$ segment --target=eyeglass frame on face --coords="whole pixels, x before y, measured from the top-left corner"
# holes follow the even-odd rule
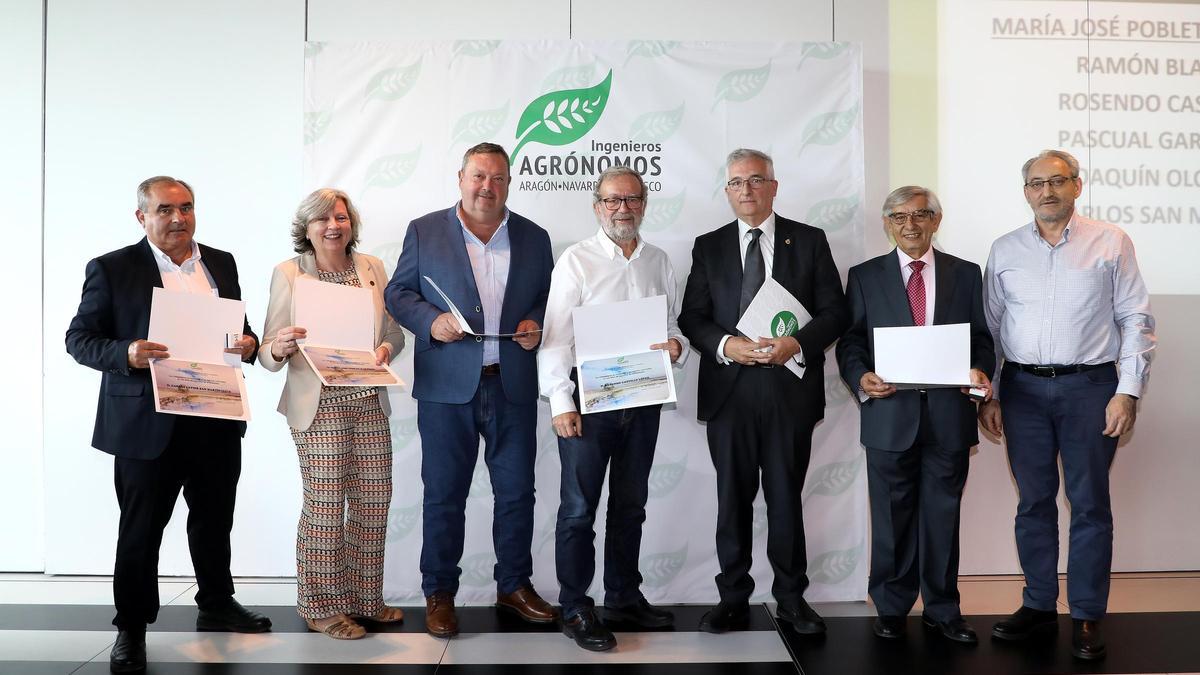
[[[893,225],[902,226],[908,223],[910,218],[914,224],[920,225],[930,221],[937,215],[932,209],[918,209],[911,212],[895,212],[889,213],[886,217]]]
[[[725,189],[735,191],[741,190],[745,186],[749,186],[753,191],[761,188],[768,183],[774,183],[776,179],[766,178],[758,175],[747,178],[737,178],[729,179],[725,184]]]
[[[623,203],[631,212],[637,210],[643,207],[645,203],[645,197],[640,195],[630,195],[632,196],[620,197],[612,196],[598,199],[597,201],[603,204],[608,211],[618,211]]]
[[[1027,190],[1034,192],[1040,192],[1048,185],[1054,190],[1060,189],[1068,183],[1079,179],[1078,175],[1068,176],[1056,175],[1046,179],[1035,179],[1024,183],[1023,187]]]

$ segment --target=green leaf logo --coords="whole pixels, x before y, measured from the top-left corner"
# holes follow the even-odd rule
[[[390,542],[398,541],[409,535],[421,519],[422,503],[418,501],[411,506],[400,508],[392,508],[388,514],[386,540]]]
[[[627,58],[625,65],[635,57],[655,58],[667,54],[681,43],[674,41],[646,41],[636,40],[628,42],[627,51]]]
[[[795,333],[798,328],[798,319],[792,312],[784,310],[780,312],[773,317],[772,322],[772,337],[780,337],[789,336]]]
[[[309,59],[314,57],[325,49],[326,43],[322,42],[306,42],[304,50],[304,58]]]
[[[809,121],[804,130],[801,137],[801,150],[811,144],[830,145],[841,140],[849,133],[858,117],[860,104],[856,104],[846,111],[838,111],[822,114]]]
[[[494,569],[496,562],[495,556],[489,552],[483,552],[468,556],[462,559],[460,565],[462,570],[461,579],[461,585],[476,587],[486,586],[494,583]]]
[[[851,222],[859,206],[859,201],[856,195],[851,197],[830,199],[819,202],[811,207],[807,213],[806,222],[810,225],[828,231],[840,230]]]
[[[402,184],[411,177],[417,165],[421,152],[421,146],[410,152],[382,156],[373,161],[368,167],[366,174],[365,187],[393,188]]]
[[[651,588],[658,588],[667,584],[677,576],[682,569],[687,559],[687,544],[682,548],[674,552],[658,553],[641,557],[639,566],[644,578],[644,585]]]
[[[304,145],[311,145],[321,138],[327,129],[332,119],[332,113],[329,111],[318,111],[314,112],[307,112],[304,116]]]
[[[378,72],[372,77],[366,88],[362,109],[372,100],[393,101],[403,97],[413,88],[420,74],[421,68],[421,58],[411,65],[403,67],[386,69]]]
[[[829,585],[840,583],[850,576],[858,566],[862,553],[862,543],[857,546],[849,549],[829,551],[818,556],[809,563],[809,577],[811,582]]]
[[[763,67],[752,69],[734,70],[724,75],[717,84],[713,111],[721,101],[742,102],[749,100],[761,92],[769,77],[771,65],[769,60]]]
[[[835,496],[844,492],[853,484],[862,471],[865,456],[859,452],[853,460],[829,463],[822,466],[810,472],[806,482],[808,495]]]
[[[502,127],[504,122],[507,117],[509,104],[506,102],[503,106],[489,110],[482,110],[469,113],[461,117],[453,126],[451,145],[460,141],[472,144],[495,137]]]
[[[810,58],[815,58],[823,60],[829,60],[839,55],[845,51],[850,44],[842,42],[835,43],[825,42],[814,42],[812,43],[806,43],[802,49],[800,61],[797,67],[798,69],[802,66],[804,62]]]
[[[658,498],[668,494],[678,487],[685,473],[687,458],[686,453],[679,461],[653,466],[648,476],[648,493],[650,498]]]
[[[530,142],[537,142],[549,145],[566,145],[583,137],[599,120],[607,103],[612,77],[611,69],[603,81],[590,88],[549,92],[533,100],[526,108],[517,125],[517,144],[511,157],[514,164],[521,147]]]
[[[685,204],[686,188],[677,195],[673,197],[647,201],[642,225],[642,229],[649,231],[663,230],[673,224],[679,217]]]
[[[485,56],[491,53],[501,44],[501,40],[461,40],[455,42],[452,47],[452,53],[451,64],[460,56],[475,57]]]
[[[547,75],[541,84],[539,91],[547,91],[568,88],[581,88],[586,86],[595,79],[596,63],[565,67],[554,71]]]
[[[675,133],[679,127],[684,113],[684,105],[682,102],[678,107],[672,110],[657,111],[645,113],[636,118],[632,124],[629,133],[630,140],[634,142],[662,142]]]

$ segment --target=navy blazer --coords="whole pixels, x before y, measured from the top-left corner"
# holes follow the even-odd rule
[[[873,350],[873,328],[914,325],[898,257],[894,251],[852,267],[848,275],[847,296],[851,312],[851,326],[838,343],[836,352],[842,377],[858,399],[861,378],[865,373],[874,371]],[[934,249],[935,295],[933,325],[970,323],[970,367],[981,371],[991,377],[995,362],[993,340],[985,320],[982,299],[982,279],[980,266]],[[869,400],[861,404],[861,443],[869,448],[893,451],[906,451],[915,442],[920,419],[920,399],[917,390],[899,390],[889,397]],[[979,443],[975,404],[957,388],[928,389],[927,399],[933,432],[940,445],[947,450],[967,449]]]
[[[824,231],[777,215],[772,276],[799,301],[814,318],[794,335],[800,344],[807,367],[803,378],[797,378],[785,369],[780,369],[781,395],[793,402],[799,419],[814,422],[823,418],[825,405],[823,372],[824,352],[844,331],[848,318],[841,282]],[[732,391],[734,381],[745,366],[736,363],[721,365],[714,356],[723,335],[736,335],[742,275],[739,225],[735,221],[696,238],[678,324],[683,333],[701,353],[698,389],[698,418],[706,421],[716,415]]]
[[[468,403],[474,396],[480,382],[484,338],[469,335],[448,344],[431,338],[430,328],[436,317],[450,309],[424,277],[432,279],[460,310],[475,332],[484,333],[484,316],[461,225],[456,215],[457,206],[433,212],[410,222],[396,269],[385,291],[386,307],[398,323],[415,335],[413,397],[419,400],[453,404]],[[549,234],[538,225],[510,210],[507,224],[511,255],[499,326],[500,333],[513,333],[521,320],[530,319],[543,326],[553,260]],[[536,362],[536,350],[526,350],[510,338],[499,338],[500,371],[505,395],[512,404],[535,403],[538,396]]]
[[[155,459],[162,453],[170,438],[177,415],[155,412],[150,369],[130,369],[128,362],[128,347],[134,340],[147,338],[153,289],[163,286],[156,260],[147,240],[144,236],[138,243],[105,254],[88,262],[79,308],[66,333],[66,350],[77,362],[103,372],[97,407],[92,443],[93,447],[110,454],[130,459]],[[211,276],[220,297],[240,300],[240,289],[235,261],[231,254],[199,244],[203,264]],[[246,425],[242,421],[205,419],[216,428],[227,426],[244,436]],[[242,332],[258,340],[246,320]],[[257,348],[247,362],[252,363],[257,352]]]

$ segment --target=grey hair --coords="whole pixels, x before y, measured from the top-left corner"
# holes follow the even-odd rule
[[[1033,164],[1043,159],[1054,158],[1063,161],[1068,167],[1070,174],[1070,178],[1078,178],[1080,174],[1080,166],[1078,160],[1071,154],[1063,150],[1047,149],[1025,162],[1022,168],[1022,174],[1023,182],[1028,182],[1028,178],[1029,172]]]
[[[351,224],[351,238],[345,249],[348,255],[359,241],[360,223],[359,214],[348,195],[344,191],[332,188],[322,188],[311,193],[300,202],[292,221],[291,234],[294,250],[298,253],[310,253],[314,251],[313,245],[307,238],[307,226],[312,220],[324,218],[332,211],[339,199],[345,203]]]
[[[640,187],[640,194],[644,201],[647,195],[647,189],[643,178],[638,172],[630,167],[623,164],[616,164],[603,171],[598,177],[596,182],[596,186],[593,192],[593,204],[598,203],[601,199],[601,187],[606,180],[612,179],[621,176],[632,176],[636,178]]]
[[[895,208],[917,197],[925,197],[928,209],[938,216],[942,213],[941,204],[933,190],[920,186],[910,185],[895,189],[886,198],[882,208],[882,216],[890,216]]]
[[[499,154],[504,158],[506,166],[510,166],[511,162],[509,155],[501,145],[489,142],[483,142],[467,149],[464,154],[460,171],[465,169],[471,156],[482,154]]]
[[[728,173],[728,167],[734,163],[748,159],[757,159],[766,163],[769,176],[765,177],[774,180],[774,174],[773,159],[767,154],[761,151],[747,148],[739,148],[734,150],[727,156],[725,164],[727,173]]]
[[[182,180],[170,176],[160,175],[146,179],[137,186],[137,200],[138,210],[145,212],[149,208],[150,191],[153,186],[162,183],[171,183],[180,185],[187,189],[192,198],[193,204],[195,200],[194,191],[188,183]]]

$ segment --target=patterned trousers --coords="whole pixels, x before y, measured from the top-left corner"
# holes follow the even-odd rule
[[[382,611],[383,562],[388,510],[391,498],[392,460],[390,429],[375,390],[350,390],[323,387],[317,414],[308,431],[291,430],[297,449],[303,485],[303,506],[298,526],[297,547],[298,614],[305,619],[319,619],[342,613],[372,617]]]

